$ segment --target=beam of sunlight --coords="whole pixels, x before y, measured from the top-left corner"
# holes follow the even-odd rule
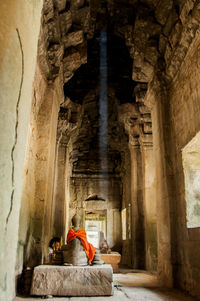
[[[100,71],[99,104],[99,113],[100,117],[99,124],[99,135],[100,167],[100,173],[104,174],[108,173],[108,114],[107,91],[107,32],[106,30],[102,30],[100,34],[100,40],[99,38],[100,48]],[[102,184],[100,180],[100,192],[107,200],[108,194],[108,182],[104,180]]]

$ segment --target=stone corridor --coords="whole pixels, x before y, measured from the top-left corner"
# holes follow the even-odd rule
[[[103,255],[114,255],[133,271],[114,275],[116,283],[121,282],[124,286],[116,286],[114,296],[105,298],[91,296],[90,300],[146,300],[200,300],[200,79],[200,0],[1,0],[0,19],[0,194],[0,301],[11,301],[32,300],[16,297],[20,293],[30,295],[30,284],[33,270],[36,266],[69,264],[73,258],[80,259],[87,265],[90,261],[78,236],[74,242],[67,239],[67,234],[72,225],[72,217],[76,214],[80,216],[80,226],[83,235],[97,248],[94,263]],[[75,282],[71,269],[68,274],[72,281],[66,281],[71,290]],[[107,281],[99,274],[95,277],[89,276],[89,280],[101,279],[104,285]],[[55,298],[55,300],[85,300],[88,298]],[[59,285],[54,280],[55,276],[51,273],[53,280],[49,288]],[[85,287],[86,271],[82,273]],[[110,293],[113,286],[110,280]]]
[[[156,276],[144,271],[124,269],[120,271],[123,273],[114,274],[114,295],[107,297],[67,297],[56,297],[44,299],[38,297],[36,298],[30,298],[16,297],[13,301],[37,301],[41,300],[58,301],[106,301],[126,301],[130,300],[135,301],[191,301],[197,300],[179,291],[174,289],[160,288],[158,281]]]

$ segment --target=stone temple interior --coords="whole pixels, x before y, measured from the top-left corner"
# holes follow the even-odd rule
[[[1,157],[0,264],[0,300],[11,301],[17,294],[17,283],[24,272],[48,261],[49,241],[54,237],[61,237],[65,240],[73,216],[77,211],[81,218],[82,224],[95,246],[99,247],[99,232],[103,231],[111,251],[121,253],[121,264],[129,268],[156,273],[161,286],[180,289],[200,301],[200,87],[200,0],[43,0],[21,1],[7,0],[2,5],[0,13],[0,68],[1,111],[0,115]]]

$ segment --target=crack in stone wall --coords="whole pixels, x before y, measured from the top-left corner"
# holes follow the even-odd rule
[[[12,170],[12,189],[10,201],[10,206],[8,214],[6,220],[6,230],[7,232],[7,227],[12,210],[13,206],[14,196],[15,188],[14,179],[15,171],[14,152],[16,147],[18,135],[18,131],[19,115],[19,107],[21,96],[22,87],[23,83],[24,73],[24,56],[21,38],[20,35],[18,28],[16,28],[16,31],[19,43],[21,55],[21,62],[22,66],[21,73],[21,79],[19,89],[18,97],[16,107],[16,116],[15,133],[15,137],[13,146],[11,152]]]

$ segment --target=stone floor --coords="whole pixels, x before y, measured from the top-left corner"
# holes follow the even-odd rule
[[[139,301],[158,301],[162,300],[167,301],[191,301],[195,299],[186,295],[179,291],[174,289],[170,289],[160,288],[156,275],[151,274],[144,271],[131,270],[121,269],[119,274],[114,274],[114,295],[109,297],[57,297],[44,299],[51,301],[113,301],[124,301],[128,300]],[[34,298],[16,297],[13,301],[34,301],[45,300],[40,298]]]

